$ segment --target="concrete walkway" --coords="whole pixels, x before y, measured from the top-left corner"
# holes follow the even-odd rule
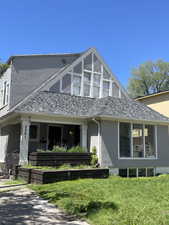
[[[49,225],[90,225],[85,222],[80,221],[71,216],[65,215],[62,211],[46,201],[37,196],[34,192],[29,189],[24,186],[26,185],[12,186],[8,185],[4,186],[4,182],[0,181],[0,225],[44,225],[42,224]]]

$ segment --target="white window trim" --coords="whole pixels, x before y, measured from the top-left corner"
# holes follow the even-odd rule
[[[37,137],[35,138],[30,138],[30,133],[29,136],[29,141],[34,142],[38,142],[40,138],[40,124],[36,123],[32,123],[34,124],[30,124],[30,128],[32,126],[36,126],[37,128]],[[30,132],[30,131],[29,130],[29,132]]]
[[[133,157],[133,141],[132,134],[130,138],[130,143],[131,157],[120,157],[120,122],[118,122],[118,160],[157,160],[158,158],[157,142],[157,125],[150,124],[155,127],[154,128],[155,133],[154,131],[155,145],[155,157],[153,158],[146,158],[145,155],[145,145],[144,148],[144,157]],[[130,124],[130,132],[132,131],[133,125],[134,124],[138,124],[136,123],[127,122]],[[145,126],[146,125],[150,125],[148,124],[142,124],[143,126],[143,130]],[[143,138],[143,142],[145,142],[145,138]],[[144,130],[142,131],[144,132]],[[144,135],[144,133],[142,134]]]

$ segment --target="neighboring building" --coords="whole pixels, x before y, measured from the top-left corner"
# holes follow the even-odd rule
[[[165,116],[169,117],[169,91],[165,91],[161,92],[145,96],[136,98],[136,100],[143,103],[154,110],[155,110],[161,114]]]
[[[73,54],[41,55],[23,55],[10,57],[8,61],[9,69],[0,77],[0,91],[1,95],[0,102],[0,164],[8,169],[17,163],[22,164],[28,163],[28,153],[40,149],[51,149],[55,145],[65,146],[69,148],[76,145],[82,145],[88,152],[96,145],[100,165],[110,167],[112,173],[116,174],[141,175],[164,172],[169,172],[169,138],[168,131],[169,119],[146,106],[129,98],[128,94],[94,48],[91,48],[83,53]]]

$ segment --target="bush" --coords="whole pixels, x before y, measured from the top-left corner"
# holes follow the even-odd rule
[[[66,152],[66,148],[58,146],[53,146],[52,152]]]
[[[73,147],[69,149],[68,148],[68,152],[72,152],[81,153],[85,152],[85,149],[83,147],[79,146],[75,146]]]
[[[98,165],[98,161],[97,152],[97,148],[94,146],[92,149],[92,151],[93,155],[92,153],[91,165],[96,166]]]
[[[53,146],[53,148],[54,149],[50,150],[37,149],[37,152],[71,152],[74,153],[72,152],[81,153],[86,152],[84,148],[80,146],[75,146],[67,150],[66,148],[58,146]]]

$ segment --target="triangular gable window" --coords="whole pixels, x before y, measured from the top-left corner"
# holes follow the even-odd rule
[[[73,65],[72,70],[65,74],[59,82],[57,82],[57,88],[55,84],[52,88],[53,91],[55,87],[58,92],[58,85],[60,85],[60,92],[80,96],[99,98],[110,96],[116,97],[120,97],[121,93],[120,88],[118,84],[115,80],[113,76],[108,70],[95,53],[91,52],[93,53],[90,53],[74,66]]]

